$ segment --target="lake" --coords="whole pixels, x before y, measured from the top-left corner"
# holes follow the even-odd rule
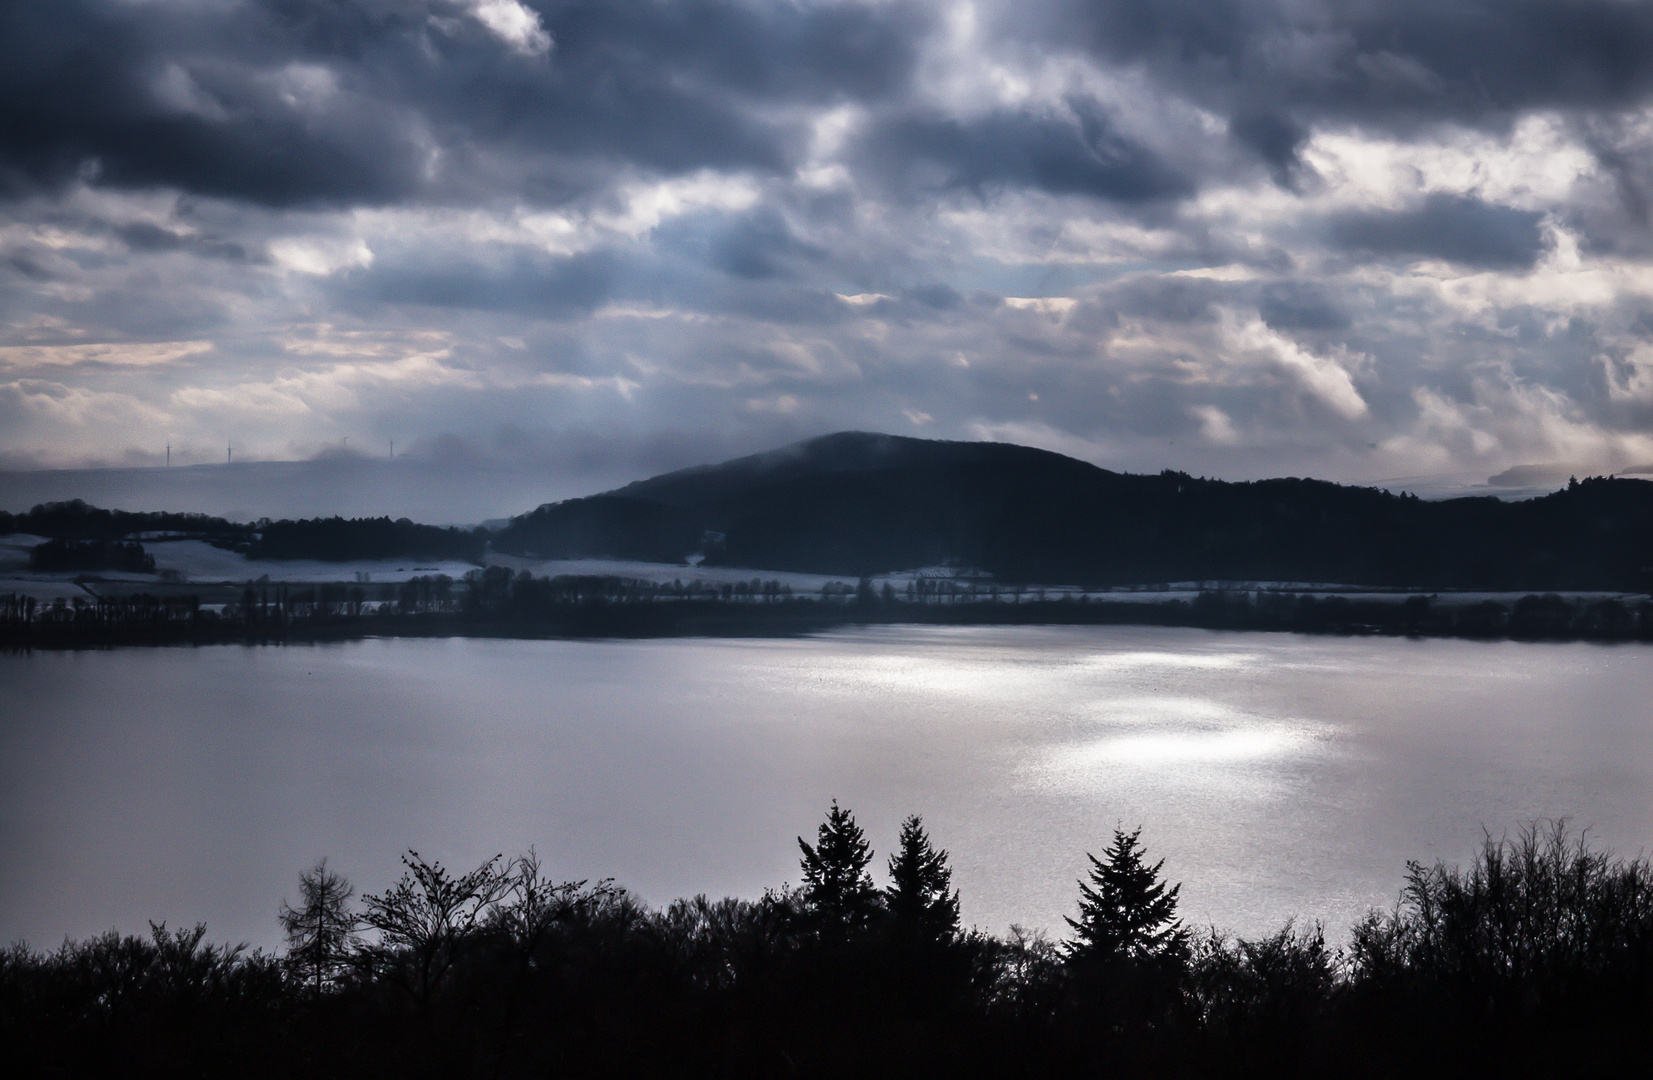
[[[796,836],[811,838],[832,798],[853,810],[884,862],[904,815],[920,812],[937,844],[950,850],[966,922],[1002,932],[1012,921],[1060,934],[1089,851],[1101,851],[1116,825],[1134,829],[1182,890],[1185,918],[1256,934],[1291,917],[1323,920],[1336,936],[1371,906],[1393,904],[1408,858],[1468,860],[1486,828],[1500,835],[1535,817],[1565,816],[1623,854],[1653,846],[1653,658],[1646,646],[1318,637],[1148,628],[891,628],[779,640],[530,641],[390,639],[333,645],[138,649],[0,656],[0,940],[52,947],[64,936],[206,921],[210,938],[276,944],[275,911],[318,856],[369,892],[390,885],[409,846],[460,869],[535,845],[551,873],[570,878],[612,877],[654,904],[694,893],[751,895],[799,878]]]

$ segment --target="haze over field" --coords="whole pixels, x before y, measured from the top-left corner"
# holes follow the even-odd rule
[[[1398,0],[1380,5],[1164,0],[72,0],[0,6],[0,462],[15,469],[400,454],[426,471],[363,511],[470,520],[843,428],[1038,444],[1116,469],[1242,477],[1289,474],[1372,480],[1509,475],[1513,484],[1653,463],[1649,94],[1653,90],[1653,10],[1615,0]],[[233,495],[189,507],[250,514],[348,511],[320,487],[297,506],[234,505]],[[465,491],[528,476],[533,497],[484,506]]]

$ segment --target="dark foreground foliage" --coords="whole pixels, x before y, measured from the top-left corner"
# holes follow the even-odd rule
[[[1513,842],[1488,841],[1470,868],[1412,866],[1398,906],[1361,922],[1346,949],[1330,948],[1319,930],[1291,926],[1258,941],[1186,932],[1175,918],[1176,893],[1147,861],[1134,833],[1118,833],[1083,888],[1075,939],[1060,946],[1014,927],[1006,938],[959,930],[945,859],[913,818],[904,826],[886,889],[872,887],[872,852],[850,814],[835,807],[814,845],[804,844],[806,886],[752,900],[693,898],[650,910],[613,885],[548,880],[533,853],[457,875],[410,852],[402,881],[352,907],[349,884],[321,865],[303,875],[299,906],[281,910],[292,949],[281,957],[207,944],[202,927],[69,943],[44,956],[17,945],[0,955],[0,1041],[23,1076],[403,1077],[858,1076],[1565,1076],[1606,1075],[1643,1062],[1653,990],[1653,878],[1647,860],[1615,860],[1556,829],[1529,829]]]

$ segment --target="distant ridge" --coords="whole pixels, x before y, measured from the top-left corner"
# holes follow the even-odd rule
[[[851,431],[826,435],[769,451],[716,464],[694,466],[629,484],[609,494],[682,507],[732,495],[742,485],[771,485],[836,474],[871,473],[893,469],[1010,465],[1033,469],[1042,466],[1057,469],[1076,466],[1099,473],[1111,473],[1057,453],[1008,443],[934,440],[867,432]]]
[[[1315,581],[1436,589],[1647,589],[1653,558],[1653,484],[1641,480],[1592,478],[1550,495],[1512,504],[1489,496],[1436,501],[1297,477],[1231,484],[1168,471],[1155,475],[1120,474],[1049,451],[1003,443],[941,441],[863,432],[840,432],[760,454],[655,476],[597,496],[549,504],[512,520],[492,541],[496,550],[552,558],[606,557],[674,561],[695,557],[732,566],[853,576],[946,563],[980,568],[1007,582],[1112,585],[1194,580]]]

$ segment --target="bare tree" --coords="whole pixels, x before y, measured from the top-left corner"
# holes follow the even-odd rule
[[[401,983],[424,1009],[439,985],[511,888],[513,880],[501,866],[502,855],[494,856],[469,873],[454,877],[438,862],[428,863],[412,848],[401,858],[406,870],[396,885],[382,894],[364,896],[363,923],[379,932],[379,940],[366,956],[371,964]]]
[[[554,925],[569,918],[579,907],[591,905],[622,894],[606,879],[588,891],[586,881],[556,882],[542,874],[540,861],[535,849],[530,847],[527,854],[508,860],[499,872],[502,885],[489,917],[490,927],[504,932],[525,955],[532,955]]]
[[[287,962],[290,972],[319,996],[334,984],[349,960],[359,920],[349,907],[355,890],[345,877],[327,869],[325,857],[300,875],[301,904],[297,909],[283,901],[278,916],[288,944]]]

